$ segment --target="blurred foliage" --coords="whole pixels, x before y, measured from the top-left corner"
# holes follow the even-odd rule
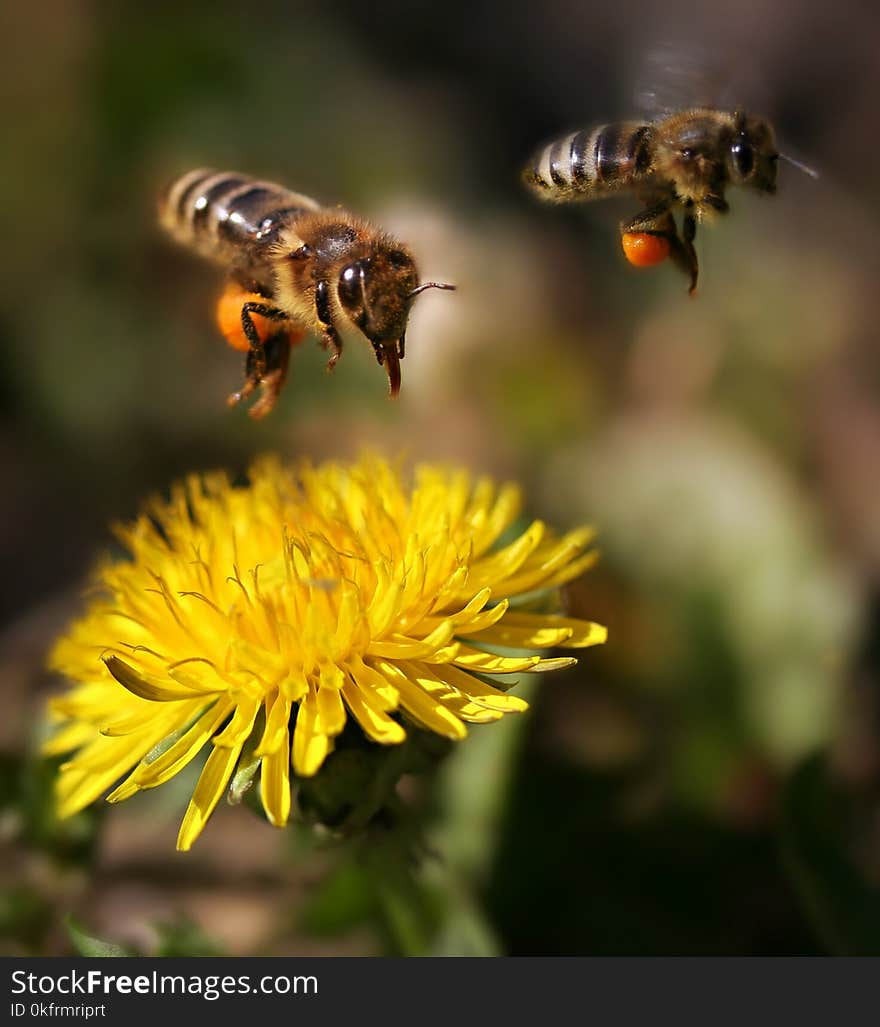
[[[864,832],[869,823],[876,796],[865,797],[848,793],[831,778],[824,760],[815,756],[796,770],[785,787],[780,818],[781,844],[790,875],[818,935],[833,953],[840,955],[880,955],[880,893],[866,872],[872,863],[870,849],[866,850]]]
[[[735,8],[672,3],[502,5],[314,3],[75,4],[53,1],[4,9],[6,123],[0,229],[8,241],[0,283],[0,451],[4,464],[0,746],[1,944],[12,953],[69,954],[98,937],[127,951],[162,953],[641,953],[770,954],[877,951],[880,619],[880,363],[876,329],[877,107],[879,12],[870,6],[782,3]],[[534,694],[534,708],[514,724],[477,729],[437,765],[365,803],[356,834],[321,841],[300,828],[282,835],[254,818],[243,778],[240,807],[221,812],[186,859],[172,853],[176,821],[191,781],[58,825],[48,805],[53,766],[34,757],[43,700],[53,686],[41,669],[49,642],[76,610],[86,571],[110,539],[106,527],[184,471],[219,466],[239,472],[257,451],[348,457],[365,444],[419,458],[449,458],[524,482],[532,514],[568,526],[593,518],[604,550],[600,572],[567,589],[571,612],[609,624],[610,644]],[[384,377],[357,337],[331,377],[311,342],[294,352],[290,382],[274,415],[258,425],[223,402],[240,381],[239,357],[217,341],[210,311],[220,283],[212,269],[167,244],[154,225],[155,193],[175,173],[200,165],[243,169],[372,217],[410,242],[424,275],[457,283],[456,294],[427,293],[413,310],[400,402],[386,402]],[[702,280],[694,301],[673,269],[638,272],[623,264],[615,226],[632,208],[623,201],[581,209],[540,207],[519,188],[518,168],[537,145],[568,130],[633,114],[633,81],[659,36],[753,74],[736,100],[772,117],[786,148],[822,170],[818,183],[784,165],[774,199],[731,193],[731,215],[699,233]],[[301,790],[302,811],[333,812],[332,784],[317,781]],[[340,750],[346,774],[358,775],[362,758]],[[399,803],[406,817],[374,817]]]
[[[223,955],[224,951],[195,924],[185,919],[155,925],[156,941],[147,951],[140,951],[130,946],[121,945],[89,935],[72,916],[65,921],[74,954],[86,957],[123,957],[130,956],[171,957],[206,957]]]
[[[134,949],[96,938],[86,933],[71,916],[67,921],[67,928],[74,954],[79,956],[97,958],[97,957],[108,958],[133,956],[137,954]]]

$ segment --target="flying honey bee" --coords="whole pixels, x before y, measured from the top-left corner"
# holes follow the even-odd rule
[[[544,147],[523,171],[526,184],[541,198],[555,203],[599,199],[629,191],[635,193],[645,209],[619,226],[625,256],[634,266],[653,266],[668,257],[690,277],[690,294],[695,293],[698,277],[698,263],[694,243],[698,224],[730,209],[724,194],[728,186],[744,186],[769,195],[776,191],[777,163],[780,156],[812,175],[816,173],[778,151],[772,125],[763,118],[736,111],[699,107],[672,112],[652,122],[628,121],[609,124],[571,134]],[[682,211],[682,226],[680,234],[673,213]]]
[[[388,376],[391,397],[396,397],[400,387],[400,362],[405,354],[406,325],[413,299],[428,288],[453,289],[452,285],[430,282],[420,284],[415,262],[408,248],[371,224],[340,208],[325,208],[309,198],[278,185],[233,173],[199,168],[174,180],[159,199],[160,224],[178,241],[228,270],[230,281],[217,306],[216,317],[221,332],[232,347],[247,354],[244,386],[228,398],[229,405],[238,404],[259,388],[262,392],[249,411],[252,418],[261,419],[273,409],[286,377],[291,348],[311,331],[329,353],[328,370],[334,367],[343,351],[339,327],[350,321],[367,339]]]

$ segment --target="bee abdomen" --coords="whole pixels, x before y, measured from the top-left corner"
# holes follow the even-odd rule
[[[547,146],[538,153],[526,169],[524,176],[528,185],[539,195],[546,199],[558,201],[597,198],[631,184],[636,177],[649,171],[651,163],[650,127],[637,122],[617,122],[574,133]]]
[[[160,201],[160,220],[164,227],[179,241],[219,261],[227,261],[241,254],[242,249],[261,248],[275,240],[281,227],[303,214],[319,208],[315,201],[277,185],[230,172],[219,172],[209,169],[201,169],[185,174],[170,184]]]

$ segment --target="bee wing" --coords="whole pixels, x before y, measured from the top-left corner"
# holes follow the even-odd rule
[[[756,70],[758,62],[743,62],[739,53],[676,41],[659,41],[643,50],[640,63],[633,76],[635,84],[634,101],[639,113],[648,120],[656,120],[675,112],[700,107],[729,111],[744,110],[772,117],[773,107],[767,81],[761,79]],[[811,160],[805,160],[783,137],[780,141],[782,160],[814,179],[821,176]]]
[[[737,108],[752,91],[743,80],[742,69],[743,62],[732,54],[726,57],[717,51],[696,45],[669,41],[660,41],[651,45],[644,53],[633,79],[635,83],[634,100],[639,113],[651,119],[662,117],[674,112],[696,107],[730,110]]]

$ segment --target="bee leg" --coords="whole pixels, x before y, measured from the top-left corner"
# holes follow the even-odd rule
[[[231,407],[237,405],[250,396],[253,391],[257,388],[258,382],[255,378],[248,377],[240,390],[229,395],[227,399],[227,404]]]
[[[696,234],[697,220],[693,211],[688,209],[683,219],[682,234],[682,246],[686,270],[690,273],[691,280],[689,290],[691,296],[695,294],[698,277],[698,262],[694,245],[693,245]]]
[[[334,325],[331,308],[329,287],[326,280],[322,280],[317,283],[315,294],[315,304],[317,317],[320,324],[321,334],[321,344],[324,349],[330,352],[327,368],[329,372],[333,370],[342,353],[342,342]]]
[[[241,315],[242,328],[250,347],[249,357],[253,355],[253,376],[258,383],[266,372],[266,363],[263,344],[256,327],[250,315],[254,313],[273,321],[286,321],[290,319],[283,311],[264,303],[249,301],[242,304]]]
[[[263,345],[265,360],[265,371],[258,381],[262,394],[249,410],[249,417],[260,420],[272,411],[285,382],[288,370],[291,348],[297,339],[289,331],[282,331],[266,339]],[[251,392],[256,383],[249,367],[248,383],[245,388],[249,386]],[[249,354],[247,363],[251,364],[251,354]]]
[[[245,381],[241,389],[228,397],[227,402],[229,406],[235,406],[248,398],[261,384],[262,378],[257,369],[257,352],[249,349],[245,363]],[[263,349],[261,345],[260,356],[263,356]],[[268,339],[263,345],[268,344]]]
[[[241,389],[228,397],[227,404],[233,407],[249,397],[261,383],[263,377],[267,372],[267,364],[263,340],[250,314],[256,314],[273,321],[289,321],[288,316],[283,312],[260,301],[247,301],[241,304],[240,313],[241,328],[248,346],[245,370],[245,382]],[[234,337],[234,332],[230,335],[231,329],[227,327],[224,332],[236,348],[241,348]]]
[[[646,209],[621,224],[620,229],[622,234],[631,233],[645,233],[667,237],[671,233],[677,236],[677,231],[674,220],[670,211],[670,204],[669,200],[664,201]]]
[[[342,342],[335,329],[332,325],[322,326],[320,345],[331,354],[328,359],[327,370],[332,371],[335,367],[342,353]]]

